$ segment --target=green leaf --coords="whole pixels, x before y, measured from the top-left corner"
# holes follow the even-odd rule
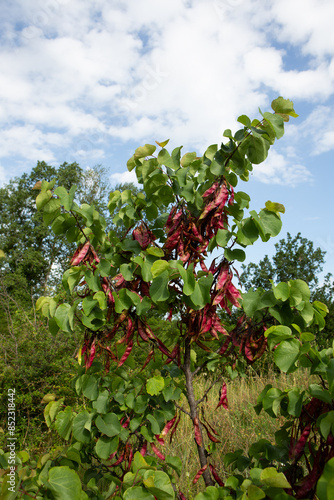
[[[166,464],[173,468],[177,473],[180,476],[182,472],[183,467],[183,463],[181,459],[180,458],[175,456],[171,456],[167,455],[165,458],[165,460]]]
[[[247,316],[252,317],[256,311],[257,311],[260,306],[261,302],[261,297],[263,293],[264,292],[259,289],[255,290],[254,292],[252,288],[247,293],[243,293],[242,295],[243,303],[243,307],[245,312]]]
[[[265,206],[266,210],[271,211],[277,214],[277,215],[280,213],[285,213],[285,209],[284,205],[275,202],[267,201],[265,204]]]
[[[289,283],[282,282],[277,285],[278,286],[273,287],[273,292],[276,299],[280,300],[285,301],[289,298],[290,292],[290,288],[288,284]]]
[[[165,271],[155,278],[151,285],[150,290],[150,294],[152,301],[156,303],[162,301],[167,301],[169,297],[168,283],[169,281],[169,275],[168,271]]]
[[[273,100],[271,106],[275,113],[277,113],[283,115],[284,121],[289,121],[289,116],[295,117],[299,117],[298,116],[295,112],[293,106],[293,102],[284,98],[280,96],[277,99]]]
[[[154,496],[150,493],[144,487],[140,486],[134,486],[136,487],[131,487],[126,490],[123,496],[123,500],[154,500]]]
[[[270,125],[275,133],[275,134],[278,140],[279,139],[284,135],[284,122],[283,117],[278,114],[273,114],[269,112],[266,112],[262,114],[265,119]]]
[[[111,438],[107,436],[101,436],[98,440],[95,446],[95,450],[99,458],[104,459],[102,460],[107,460],[111,454],[113,454],[117,449],[119,444],[119,440],[118,436]]]
[[[154,417],[153,415],[148,414],[146,417],[149,421],[151,424],[151,429],[153,434],[155,435],[159,435],[161,430],[159,425],[157,421]],[[160,390],[159,392],[161,392]]]
[[[330,394],[328,390],[322,388],[320,385],[316,384],[310,384],[309,387],[309,392],[311,396],[316,398],[327,403],[331,403],[332,399]]]
[[[250,162],[254,164],[259,164],[263,162],[267,158],[269,147],[270,147],[269,142],[261,137],[255,137],[251,135],[242,143],[244,148],[247,146],[246,154]]]
[[[334,458],[331,458],[325,465],[324,470],[323,468],[323,473],[318,481],[316,490],[316,494],[319,500],[328,500],[334,498]]]
[[[65,410],[58,413],[56,418],[55,425],[56,429],[58,433],[63,439],[67,440],[70,438],[72,427],[72,420],[73,416],[71,407],[66,407],[66,409]]]
[[[95,423],[100,432],[110,437],[116,436],[120,433],[122,428],[117,416],[115,413],[109,413],[105,415],[102,415],[104,416],[99,415],[96,420]]]
[[[218,145],[217,144],[213,144],[208,147],[204,154],[205,157],[212,161],[213,160],[216,153],[218,149]]]
[[[294,299],[296,305],[300,302],[302,301],[309,302],[310,298],[310,291],[308,286],[307,283],[300,279],[296,279],[298,280],[291,280],[289,281],[290,291],[290,297]]]
[[[282,472],[279,473],[275,468],[271,467],[264,469],[261,474],[261,482],[267,486],[268,486],[276,488],[291,488],[291,486]]]
[[[237,240],[239,244],[244,245],[252,245],[259,237],[259,231],[253,219],[249,218],[246,218],[239,223],[239,229],[237,235]]]
[[[261,500],[266,497],[266,495],[264,491],[257,486],[251,483],[247,489],[248,500]]]
[[[239,249],[234,249],[232,250],[228,248],[226,248],[224,252],[224,254],[225,258],[229,261],[233,261],[236,260],[240,262],[242,262],[245,260],[246,256],[245,252],[243,250]]]
[[[155,257],[160,257],[164,256],[164,252],[161,248],[155,247],[151,246],[153,247],[149,247],[146,249],[146,253],[150,255],[157,256]]]
[[[64,500],[81,500],[82,494],[81,482],[79,477],[75,471],[66,466],[62,466],[58,467],[54,467],[49,470],[48,481],[47,486],[51,491],[55,499]]]
[[[297,389],[292,389],[292,390],[288,392],[288,401],[289,399],[288,408],[288,413],[293,416],[298,418],[300,416],[302,408],[305,390],[300,393]]]
[[[271,349],[284,340],[286,340],[290,338],[293,339],[292,335],[291,330],[289,327],[281,325],[274,325],[268,329],[265,333],[265,335],[268,339],[268,347]]]
[[[138,316],[144,315],[151,309],[152,303],[149,297],[145,296],[141,302],[136,306],[136,312]]]
[[[197,494],[194,500],[217,500],[221,497],[219,495],[219,491],[216,487],[212,486],[208,486],[205,490],[204,492],[199,492],[201,493]]]
[[[211,273],[207,276],[203,276],[196,282],[194,291],[191,296],[191,299],[194,304],[199,307],[203,307],[211,301],[211,297],[210,293],[213,280],[213,276]]]
[[[55,314],[55,319],[60,329],[65,332],[70,333],[72,332],[73,322],[74,312],[70,305],[70,304],[65,303],[58,306],[58,307]]]
[[[170,479],[166,473],[161,471],[146,470],[143,476],[143,482],[146,488],[159,500],[175,500],[175,494]]]
[[[299,358],[300,344],[297,339],[292,339],[288,341],[282,341],[279,346],[275,349],[274,354],[274,359],[275,363],[280,369],[282,372],[289,373],[294,366],[295,362]]]
[[[150,156],[155,152],[156,148],[156,146],[155,145],[145,144],[145,146],[139,147],[135,150],[134,158],[137,159],[145,157]]]
[[[62,398],[57,401],[50,401],[47,405],[44,410],[44,416],[46,423],[49,427],[55,418],[60,408],[64,401],[64,398]]]
[[[81,412],[74,418],[72,426],[74,438],[78,441],[86,444],[90,442],[91,438],[90,430],[91,422],[91,415],[85,410]]]
[[[166,140],[161,142],[155,141],[161,148],[164,148],[168,143],[170,139]]]
[[[42,207],[47,204],[52,197],[52,192],[49,190],[45,191],[41,191],[38,195],[36,199],[36,204],[37,210],[41,210]]]
[[[249,127],[251,125],[251,121],[249,117],[246,115],[242,115],[238,117],[237,121],[242,124],[246,126],[247,127]]]
[[[98,396],[99,392],[98,391],[98,382],[96,378],[92,375],[84,374],[82,377],[82,391],[84,396],[91,400],[96,400]]]
[[[165,260],[158,260],[154,262],[151,269],[151,274],[152,272],[153,279],[169,269],[169,262]]]
[[[58,196],[59,196],[61,203],[64,207],[66,211],[67,210],[70,211],[71,210],[74,198],[75,192],[75,186],[72,186],[74,189],[73,191],[72,187],[70,193],[68,193],[66,189],[62,186],[60,186],[55,189],[54,194]]]
[[[262,209],[259,214],[259,218],[263,228],[266,235],[273,237],[278,235],[280,231],[282,226],[282,222],[279,216],[275,213],[266,209]]]
[[[197,156],[196,152],[189,152],[182,156],[180,163],[183,168],[189,166],[196,157]]]
[[[158,395],[164,388],[165,387],[164,378],[160,376],[156,376],[149,379],[148,380],[146,384],[146,390],[148,394],[153,395]]]
[[[186,270],[183,266],[183,264],[181,261],[177,261],[177,269],[179,272],[184,283],[183,286],[183,293],[188,296],[190,295],[194,292],[196,284],[195,276],[193,270],[194,270],[194,266],[193,262]]]
[[[100,393],[95,401],[93,401],[92,406],[98,413],[103,414],[107,414],[108,410],[110,395],[108,390],[106,390]]]
[[[98,301],[94,299],[93,298],[92,296],[88,296],[84,298],[82,305],[83,310],[86,316],[89,316],[92,311],[94,308],[98,303]]]
[[[220,229],[218,229],[216,237],[216,243],[221,247],[225,248],[232,235],[232,233],[226,230]]]

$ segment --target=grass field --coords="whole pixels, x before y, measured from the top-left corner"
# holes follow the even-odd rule
[[[265,376],[258,376],[236,379],[232,382],[227,383],[227,394],[229,409],[220,408],[216,409],[219,398],[219,386],[213,388],[203,406],[205,417],[218,433],[221,442],[216,444],[216,449],[211,458],[221,478],[226,479],[230,472],[224,468],[223,460],[224,454],[241,449],[247,451],[251,444],[258,439],[263,438],[273,442],[274,434],[284,422],[284,417],[274,419],[264,412],[257,416],[253,408],[262,389],[269,383],[283,390],[289,388],[306,386],[307,381],[302,373],[287,375],[282,374],[270,373]],[[180,488],[189,500],[204,488],[202,478],[195,486],[191,483],[200,467],[190,419],[187,415],[182,414],[179,426],[171,444],[167,444],[161,449],[165,454],[179,456],[183,463],[183,470],[178,482]],[[197,397],[200,397],[209,385],[209,381],[202,377],[196,382]]]

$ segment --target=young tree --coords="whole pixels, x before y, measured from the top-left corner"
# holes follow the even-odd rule
[[[167,436],[176,433],[180,410],[191,418],[200,466],[193,483],[203,477],[210,498],[218,498],[214,483],[220,485],[223,498],[232,493],[223,483],[211,458],[212,447],[218,439],[216,432],[206,418],[203,405],[207,392],[199,397],[195,392],[195,380],[209,365],[221,387],[217,408],[224,409],[228,404],[225,378],[242,368],[243,360],[251,364],[262,355],[269,341],[271,348],[277,347],[275,357],[278,366],[287,372],[295,370],[298,359],[308,354],[309,338],[305,330],[313,321],[323,322],[324,311],[321,304],[310,305],[308,286],[299,279],[276,287],[270,294],[250,292],[243,298],[233,282],[233,261],[245,259],[244,248],[259,238],[266,241],[280,232],[282,205],[269,201],[259,213],[253,211],[245,219],[243,210],[249,206],[249,195],[235,190],[239,178],[246,181],[253,164],[264,161],[272,144],[283,135],[285,121],[295,114],[292,103],[280,97],[272,103],[273,113],[263,113],[263,120],[251,120],[243,114],[238,120],[244,127],[233,135],[230,130],[224,131],[229,143],[210,146],[201,158],[191,152],[181,156],[181,148],[175,148],[170,155],[165,147],[168,141],[158,144],[160,151],[155,156],[156,146],[148,144],[138,148],[128,163],[129,170],[134,170],[145,192],[117,191],[111,193],[109,207],[115,225],[127,228],[120,237],[112,231],[106,234],[106,220],[90,205],[77,206],[74,188],[54,187],[54,182],[43,181],[36,202],[44,217],[59,234],[70,232],[78,247],[63,278],[69,301],[60,303],[53,297],[40,297],[37,306],[49,320],[50,328],[71,333],[76,325],[82,329],[84,341],[78,357],[84,361],[74,382],[76,393],[86,398],[84,410],[76,411],[69,407],[61,410],[62,401],[51,401],[44,410],[48,425],[54,424],[59,433],[69,444],[65,452],[59,450],[41,471],[39,483],[33,479],[29,486],[36,496],[42,492],[46,497],[83,499],[92,496],[130,500],[175,499],[175,490],[170,481],[171,469],[179,471],[181,464],[177,457],[165,456],[160,448]],[[281,473],[273,474],[267,461],[260,482],[274,499],[282,498],[282,488],[294,488]],[[159,333],[153,333],[147,317],[151,309],[176,321],[178,327],[168,341],[163,342]],[[231,330],[226,330],[218,315],[219,308],[228,312],[242,303],[245,313]],[[144,345],[150,345],[150,351],[144,365],[136,368],[132,353]],[[284,326],[266,333],[266,316],[271,310]],[[74,471],[65,465],[89,463],[90,468],[81,481]],[[242,485],[249,498],[263,498],[251,481]],[[221,255],[209,262],[212,250],[221,248]],[[180,394],[186,398],[188,408],[179,405]],[[97,483],[103,478],[106,492],[99,491]],[[319,476],[316,467],[311,488]],[[321,441],[321,453],[328,459],[328,448],[324,452]],[[186,498],[179,490],[178,499]],[[295,337],[296,333],[301,334],[300,342]]]

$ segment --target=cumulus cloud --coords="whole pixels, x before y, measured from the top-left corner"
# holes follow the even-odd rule
[[[270,184],[285,185],[289,187],[294,187],[298,184],[311,181],[312,179],[312,174],[306,167],[298,163],[288,156],[279,153],[273,150],[266,161],[259,165],[254,165],[254,169],[253,172],[254,178],[266,184]]]
[[[48,0],[41,2],[18,0],[5,5],[2,26],[2,47],[0,51],[0,64],[7,69],[0,75],[0,126],[3,130],[0,153],[3,163],[22,165],[22,158],[61,162],[68,158],[97,162],[106,157],[111,141],[151,141],[170,137],[177,143],[201,153],[207,144],[220,142],[223,130],[237,125],[235,119],[240,113],[257,114],[257,106],[267,107],[271,98],[279,94],[292,98],[327,101],[334,93],[334,64],[330,59],[334,54],[334,36],[329,25],[334,13],[334,4],[328,0],[322,0],[320,9],[316,0],[277,1],[264,3],[259,0],[161,0],[158,6],[155,0],[109,2],[105,0]],[[295,68],[286,68],[286,58],[292,46],[304,53],[303,65],[297,64]],[[331,131],[327,130],[326,143],[334,146]],[[304,176],[303,167],[297,166],[294,170]],[[256,179],[263,179],[257,169]]]
[[[130,171],[127,171],[123,172],[117,172],[113,174],[110,175],[110,181],[113,186],[117,184],[132,183],[137,186],[139,186],[136,175],[134,171],[128,172]]]

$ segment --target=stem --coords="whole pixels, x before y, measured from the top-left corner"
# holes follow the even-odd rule
[[[207,453],[205,448],[203,444],[203,434],[201,425],[198,417],[197,406],[195,398],[193,383],[193,374],[191,371],[190,344],[190,340],[186,338],[185,340],[185,344],[184,363],[182,367],[184,372],[186,381],[186,385],[187,397],[190,410],[190,416],[193,422],[197,419],[201,436],[202,445],[200,447],[196,442],[200,464],[201,468],[208,464],[207,459]],[[212,486],[215,484],[211,476],[208,467],[203,474],[203,478],[206,486]]]

